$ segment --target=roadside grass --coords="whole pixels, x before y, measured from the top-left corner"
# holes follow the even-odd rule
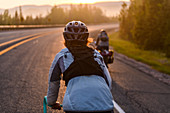
[[[119,53],[121,53],[127,56],[136,60],[147,64],[151,66],[152,68],[164,73],[170,74],[170,58],[167,58],[164,53],[162,53],[154,51],[148,51],[137,48],[137,44],[136,46],[134,43],[124,40],[119,37],[119,32],[116,32],[114,33],[109,36],[110,38],[110,42],[109,42],[112,47],[113,45],[114,50],[115,50]]]

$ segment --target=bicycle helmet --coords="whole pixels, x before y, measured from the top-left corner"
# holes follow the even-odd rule
[[[87,39],[89,35],[89,34],[88,30],[86,26],[83,22],[79,21],[72,21],[70,22],[65,26],[63,34],[64,38],[66,42],[66,43],[71,42],[76,42],[74,41],[81,43],[87,43]]]
[[[103,29],[101,29],[100,32],[101,36],[103,33],[103,35],[107,35],[106,31]]]
[[[101,29],[100,32],[102,33],[103,32],[107,32],[103,29]]]

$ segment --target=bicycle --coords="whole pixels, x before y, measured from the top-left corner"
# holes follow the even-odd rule
[[[47,96],[45,96],[43,102],[43,109],[44,113],[47,113],[47,105],[52,108],[53,106],[47,104]],[[62,103],[61,105],[60,103],[60,107],[63,107]],[[60,110],[62,109],[54,108],[52,109],[56,109]]]

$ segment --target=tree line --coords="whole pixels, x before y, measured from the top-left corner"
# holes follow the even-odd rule
[[[153,50],[163,52],[165,53],[167,57],[170,57],[170,0],[131,0],[131,3],[129,7],[128,8],[126,3],[123,3],[119,18],[120,24],[120,37],[127,40],[131,41],[137,44],[139,48],[141,48],[147,50]]]
[[[59,24],[64,24],[72,20],[80,20],[86,23],[101,23],[110,22],[114,22],[118,20],[117,17],[108,17],[104,14],[103,13],[101,9],[94,6],[93,6],[86,4],[80,4],[78,5],[70,5],[70,9],[65,9],[58,6],[56,6],[52,7],[51,11],[44,17],[40,16],[42,15],[37,16],[34,18],[30,15],[29,17],[29,15],[24,18],[23,15],[22,11],[22,7],[20,5],[19,9],[19,13],[18,11],[16,11],[14,16],[13,17],[9,14],[9,10],[5,10],[3,14],[0,14],[0,25],[34,25]]]

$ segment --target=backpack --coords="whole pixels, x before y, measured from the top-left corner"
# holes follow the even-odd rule
[[[109,82],[108,82],[107,78],[102,69],[98,63],[98,62],[94,60],[94,50],[88,47],[86,47],[80,51],[76,51],[80,49],[71,50],[74,57],[74,60],[66,70],[64,71],[63,76],[63,80],[65,80],[65,85],[66,87],[69,81],[70,80],[75,77],[81,76],[85,76],[96,75],[100,76],[104,78],[108,86],[109,86]]]

